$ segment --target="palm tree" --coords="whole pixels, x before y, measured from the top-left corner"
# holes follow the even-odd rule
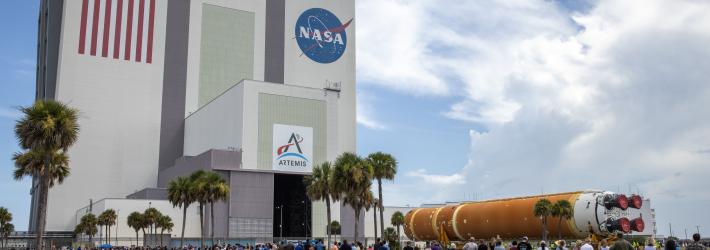
[[[138,242],[139,236],[138,234],[140,230],[144,227],[144,217],[142,213],[138,212],[132,212],[127,218],[127,225],[130,227],[135,230],[136,236],[136,245],[134,246],[138,247]]]
[[[341,225],[340,224],[337,220],[333,220],[330,224],[329,222],[330,230],[330,234],[332,235],[336,235],[340,234],[341,229]],[[335,240],[337,241],[337,237]]]
[[[105,231],[104,227],[107,223],[107,219],[104,214],[100,214],[97,218],[97,224],[101,233],[99,235],[99,241],[100,245],[103,244],[103,234],[107,231]]]
[[[397,241],[399,246],[401,246],[401,241],[400,228],[404,223],[404,215],[399,211],[397,211],[392,215],[391,220],[391,224],[395,226],[397,231]]]
[[[15,228],[13,224],[11,223],[6,223],[1,226],[0,227],[0,234],[2,237],[2,247],[4,248],[7,243],[7,239],[12,232],[14,232]]]
[[[161,229],[160,230],[160,245],[163,246],[163,235],[164,231],[166,231],[171,232],[174,226],[171,217],[167,216],[168,215],[163,215],[158,218],[156,222],[156,227]]]
[[[212,171],[210,171],[205,173],[203,184],[207,185],[205,189],[207,191],[206,195],[207,201],[210,205],[210,223],[211,227],[210,232],[211,244],[214,245],[215,244],[214,235],[214,203],[220,201],[226,201],[229,195],[230,191],[229,185],[223,177],[219,173]]]
[[[200,244],[201,248],[205,248],[204,239],[204,207],[208,200],[208,186],[206,182],[206,178],[207,172],[203,170],[199,170],[192,173],[190,177],[192,184],[191,188],[191,192],[195,201],[198,202],[199,209],[200,223]]]
[[[192,183],[190,179],[185,177],[179,177],[169,182],[168,188],[168,199],[174,207],[182,207],[183,211],[182,222],[182,228],[180,242],[180,247],[183,247],[184,236],[186,220],[186,213],[189,206],[194,201],[194,197],[191,189]]]
[[[331,221],[331,195],[332,191],[331,188],[332,184],[331,165],[329,162],[324,162],[318,166],[314,167],[311,175],[304,178],[304,182],[306,186],[306,190],[307,194],[311,200],[325,200],[327,213],[327,221]],[[328,223],[327,228],[327,243],[329,247],[331,240],[331,223]]]
[[[369,155],[366,160],[372,167],[373,171],[373,178],[377,180],[379,196],[378,195],[379,203],[380,225],[380,231],[384,233],[383,199],[382,192],[382,179],[393,180],[396,174],[397,170],[397,162],[395,158],[391,155],[386,153],[380,152],[376,152]]]
[[[80,219],[80,223],[75,227],[75,233],[80,234],[78,233],[82,233],[88,235],[90,244],[93,245],[93,239],[92,241],[93,235],[94,235],[98,232],[97,230],[98,220],[96,216],[93,214],[89,213],[85,215]]]
[[[372,171],[369,164],[365,164],[361,158],[352,153],[346,152],[336,158],[335,165],[333,172],[334,190],[341,195],[344,203],[349,205],[354,209],[355,217],[354,242],[358,241],[359,222],[360,214],[367,204],[371,204],[374,197],[370,189],[372,182]]]
[[[395,235],[395,229],[391,227],[387,227],[383,233],[383,241],[384,241],[388,242],[392,250],[393,249],[399,249],[398,241],[396,241],[395,237],[398,237],[398,235]]]
[[[8,237],[14,230],[14,226],[11,222],[13,218],[11,213],[9,212],[7,208],[3,207],[0,207],[0,236],[2,236],[1,246],[4,247]]]
[[[36,248],[45,249],[42,238],[44,234],[46,223],[47,205],[49,189],[56,183],[61,184],[69,174],[68,157],[65,153],[77,140],[79,131],[77,110],[58,102],[50,100],[41,100],[29,107],[24,107],[19,110],[25,115],[18,120],[15,129],[15,133],[23,152],[15,153],[13,157],[15,164],[14,178],[19,181],[25,176],[30,176],[39,183],[39,195],[37,211],[37,222],[35,226],[36,240]]]
[[[547,232],[547,217],[551,216],[552,210],[552,204],[548,199],[544,198],[542,198],[535,203],[533,211],[534,215],[534,216],[538,217],[541,219],[543,228],[542,229],[542,240],[546,240]]]
[[[112,209],[108,209],[103,212],[99,215],[99,219],[100,225],[106,226],[106,240],[107,244],[110,244],[110,231],[111,233],[110,227],[116,224],[117,216],[116,211]]]
[[[561,231],[562,233],[561,225],[563,220],[570,220],[573,214],[573,209],[570,202],[567,200],[558,200],[552,207],[551,215],[554,217],[558,217],[559,218],[558,223],[558,239],[561,239]]]
[[[143,216],[144,227],[149,229],[149,233],[153,238],[151,239],[155,239],[156,228],[156,223],[158,219],[162,216],[162,213],[155,208],[151,207],[150,207],[144,211]]]
[[[7,238],[12,231],[14,231],[14,225],[10,223],[13,220],[12,215],[8,210],[8,209],[4,207],[0,207],[0,236],[1,234],[3,239],[2,242],[2,247],[4,247],[5,242]]]

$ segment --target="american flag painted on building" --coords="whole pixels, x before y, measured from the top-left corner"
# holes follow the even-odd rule
[[[155,0],[82,0],[81,17],[78,50],[79,54],[139,62],[152,63],[155,16]]]

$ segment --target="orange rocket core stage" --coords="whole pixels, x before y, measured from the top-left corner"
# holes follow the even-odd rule
[[[473,237],[486,239],[497,236],[508,239],[517,238],[524,236],[535,238],[540,238],[542,234],[542,222],[540,218],[534,216],[533,209],[536,202],[544,197],[554,203],[560,200],[568,200],[573,208],[578,196],[583,192],[564,193],[504,199],[476,202],[472,202],[433,208],[421,208],[412,210],[405,215],[404,233],[411,239],[423,240],[438,240],[441,226],[450,240],[465,240]],[[578,230],[572,220],[563,220],[560,226],[563,237],[579,237]],[[558,218],[548,217],[547,222],[548,235],[558,235]]]

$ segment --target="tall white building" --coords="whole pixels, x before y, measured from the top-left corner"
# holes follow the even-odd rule
[[[305,195],[302,180],[316,164],[333,159],[342,152],[354,152],[356,144],[355,97],[355,11],[354,0],[60,0],[42,0],[39,27],[37,98],[58,100],[80,109],[80,137],[70,150],[71,176],[50,190],[46,229],[55,232],[72,231],[79,217],[86,213],[90,199],[98,203],[90,212],[99,213],[104,209],[125,207],[119,213],[119,230],[129,236],[135,233],[125,226],[125,216],[148,202],[165,200],[167,183],[176,177],[187,175],[198,169],[216,170],[229,182],[231,189],[229,200],[215,206],[215,234],[220,237],[293,237],[325,235],[324,204],[317,202],[311,203]],[[352,211],[334,204],[334,217],[344,224],[353,220]],[[30,230],[34,229],[38,192],[35,184],[32,189],[33,194]],[[178,226],[182,218],[172,217]],[[344,233],[353,228],[343,228]]]

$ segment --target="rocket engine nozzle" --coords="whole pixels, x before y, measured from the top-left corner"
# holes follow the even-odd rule
[[[613,207],[617,207],[623,210],[626,210],[629,206],[629,200],[626,195],[620,194],[609,194],[604,197],[604,206],[608,209],[612,209]]]
[[[630,233],[632,228],[630,220],[626,218],[621,218],[616,220],[609,219],[606,223],[607,230],[611,232],[616,231],[620,231],[624,233]]]
[[[636,209],[641,209],[641,208],[643,204],[643,200],[641,196],[637,195],[632,195],[630,199],[631,199],[631,201],[630,206]]]
[[[643,232],[645,227],[645,225],[644,220],[640,217],[638,218],[636,218],[630,221],[631,226],[630,224],[632,230],[638,232]]]

